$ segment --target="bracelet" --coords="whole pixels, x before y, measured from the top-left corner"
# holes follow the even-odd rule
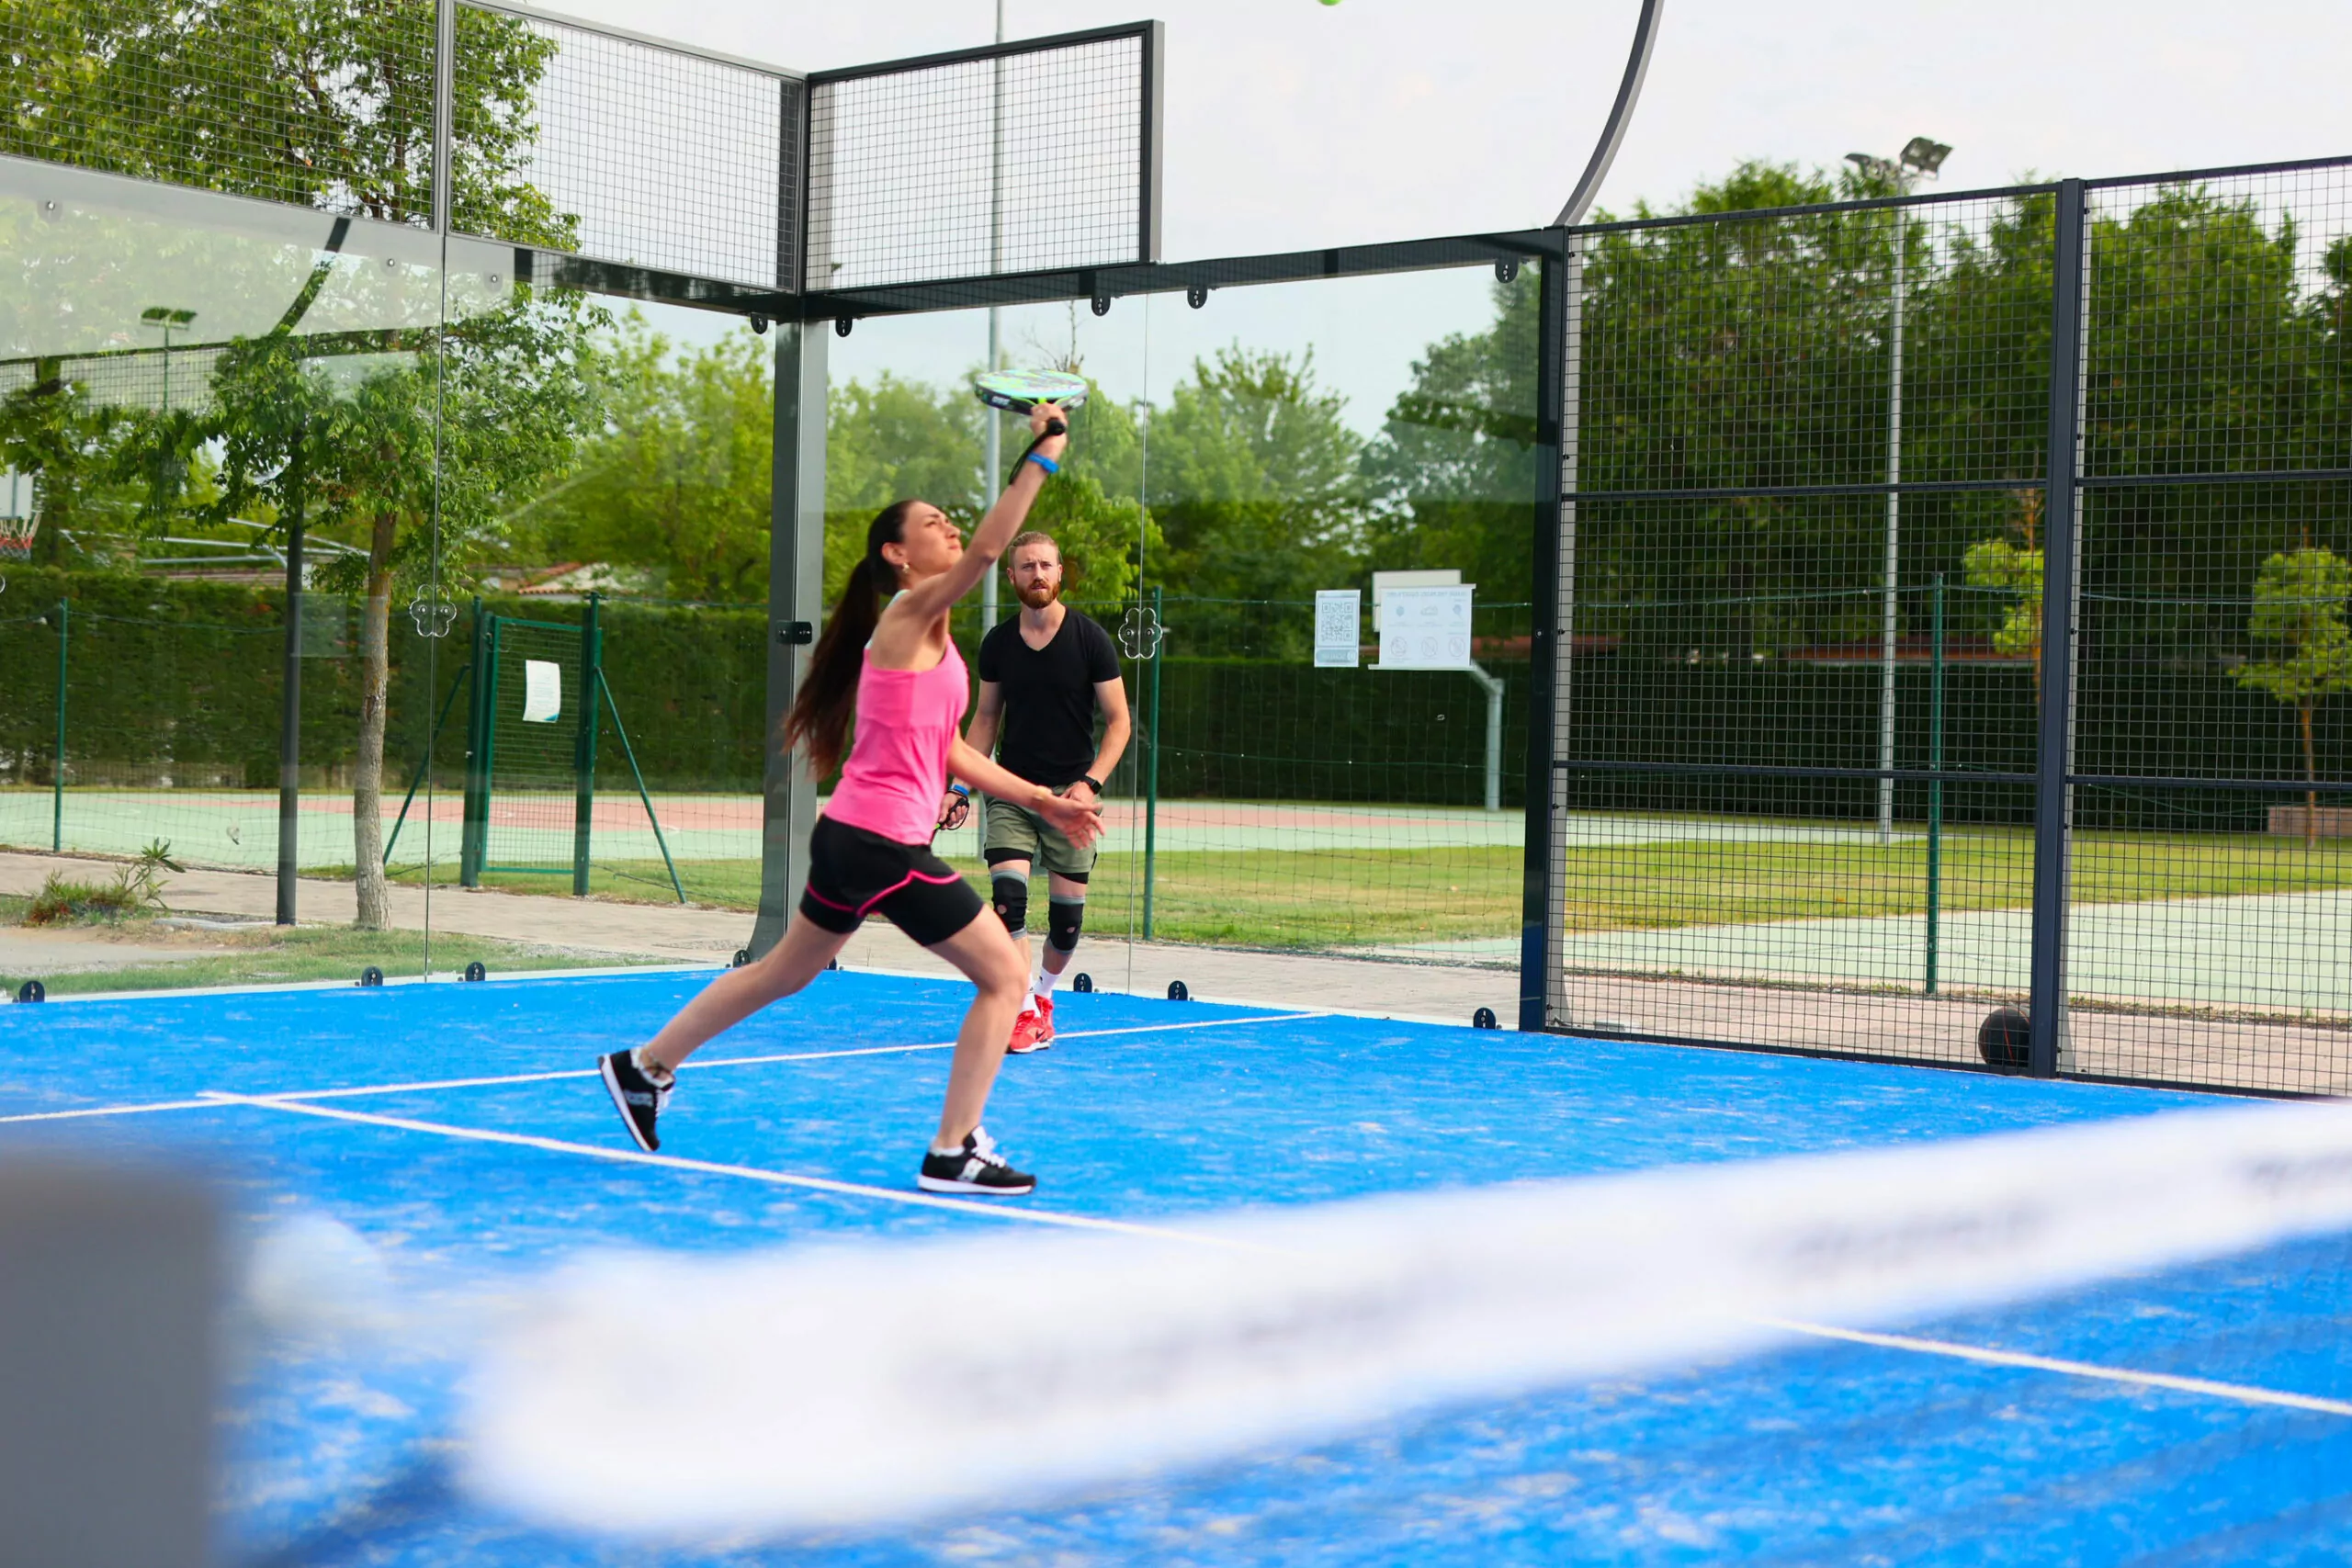
[[[968,786],[960,782],[956,782],[949,784],[950,792],[961,797],[968,798],[971,792]]]
[[[1025,455],[1025,460],[1036,465],[1050,475],[1057,474],[1060,470],[1057,463],[1041,454],[1033,451]]]

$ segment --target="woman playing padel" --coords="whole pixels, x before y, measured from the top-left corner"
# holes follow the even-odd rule
[[[786,738],[820,778],[835,767],[854,710],[855,736],[838,784],[810,833],[808,886],[783,939],[763,957],[716,979],[645,1045],[603,1057],[600,1073],[634,1140],[648,1151],[660,1146],[655,1128],[679,1066],[700,1045],[768,1004],[799,991],[832,960],[868,913],[882,915],[971,978],[978,991],[958,1034],[941,1119],[917,1178],[924,1190],[1015,1196],[1033,1191],[1035,1179],[1011,1167],[980,1126],[982,1112],[1028,981],[1026,956],[967,883],[931,851],[946,776],[1024,805],[1083,845],[1101,832],[1096,811],[1015,776],[965,744],[959,731],[969,696],[967,670],[949,635],[951,607],[987,575],[1017,533],[1067,443],[1067,426],[1054,404],[1039,404],[1030,417],[1036,439],[967,547],[954,523],[934,505],[902,500],[871,524],[865,553],[834,610],[786,722]]]

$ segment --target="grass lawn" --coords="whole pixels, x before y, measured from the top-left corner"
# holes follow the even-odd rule
[[[1404,850],[1174,852],[1155,858],[1152,934],[1158,940],[1279,948],[1425,943],[1512,937],[1521,926],[1521,854],[1511,847],[1453,846]],[[1723,923],[1920,914],[1928,908],[1927,846],[1911,825],[1896,844],[1690,840],[1570,850],[1566,857],[1566,930],[1585,931]],[[2094,904],[2352,888],[2352,840],[2324,840],[2307,852],[2299,840],[2261,835],[2084,833],[2075,840],[2074,900]],[[1939,907],[1951,912],[2029,907],[2031,897],[2033,839],[2028,829],[1971,829],[1943,837]],[[1124,852],[1102,856],[1091,886],[1089,927],[1104,935],[1141,930],[1141,856]],[[745,910],[757,907],[759,866],[754,861],[680,862],[679,874],[694,901]],[[675,901],[659,861],[597,866],[591,889],[602,897],[662,903]],[[486,874],[485,884],[526,891],[569,891],[564,878]],[[979,884],[986,869],[977,861],[952,863]]]
[[[56,958],[22,964],[2,976],[11,995],[23,979],[39,976],[51,997],[81,993],[356,979],[371,964],[391,977],[420,975],[424,962],[424,934],[412,931],[365,931],[337,926],[256,927],[243,931],[193,928],[133,918],[104,926],[61,928],[86,932],[102,930],[107,940],[59,947]],[[476,960],[493,972],[674,963],[673,959],[641,957],[435,932],[430,952],[435,973],[459,971]],[[47,962],[77,965],[102,962],[110,943],[144,949],[180,949],[190,956],[51,974],[43,967]],[[0,896],[0,927],[17,927],[30,899]]]

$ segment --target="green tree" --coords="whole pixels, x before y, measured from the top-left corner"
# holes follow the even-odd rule
[[[899,499],[927,500],[968,527],[982,511],[983,407],[970,396],[899,379],[886,370],[870,386],[855,379],[833,389],[828,401],[825,599],[835,602],[865,550],[867,530],[876,514]]]
[[[2346,599],[2352,594],[2352,565],[2328,549],[2307,547],[2272,555],[2266,560],[2256,581],[2248,633],[2258,642],[2280,646],[2277,657],[2245,661],[2233,673],[2240,685],[2261,692],[2297,711],[2307,783],[2316,785],[2313,713],[2317,703],[2328,695],[2352,689],[2352,630],[2346,622]],[[2316,787],[2306,794],[2305,848],[2315,845],[2319,822]]]
[[[1996,651],[2030,661],[2037,691],[2040,685],[2043,625],[2044,553],[2037,538],[2041,507],[2040,492],[2028,492],[2017,497],[2017,513],[2012,523],[2019,540],[1996,537],[1970,545],[1963,557],[1964,581],[1972,587],[2010,596],[1992,639]]]
[[[0,152],[398,222],[430,221],[435,6],[428,0],[11,0],[8,49],[0,50]],[[526,178],[537,86],[559,45],[516,17],[460,6],[453,110],[453,222],[462,231],[529,243],[561,243],[573,227]]]
[[[519,508],[514,518],[521,540],[542,554],[645,569],[675,598],[733,603],[764,601],[772,517],[774,402],[772,358],[763,339],[745,329],[713,344],[683,352],[633,311],[594,356],[596,425],[582,446],[569,480]]]
[[[1229,609],[1195,604],[1182,630],[1196,649],[1217,645],[1234,652],[1286,652],[1306,635],[1303,624],[1270,623],[1246,602],[1308,600],[1315,589],[1352,578],[1366,511],[1357,464],[1365,443],[1342,422],[1344,397],[1317,385],[1312,355],[1253,351],[1237,345],[1198,361],[1149,426],[1148,502],[1167,543],[1150,571],[1154,580],[1181,582],[1194,600],[1225,601]],[[1271,624],[1286,628],[1280,648],[1262,641]]]
[[[1514,283],[1493,286],[1496,324],[1483,334],[1456,334],[1432,345],[1413,367],[1413,383],[1396,400],[1360,464],[1365,491],[1374,501],[1363,535],[1363,564],[1371,570],[1460,569],[1465,581],[1481,585],[1481,602],[1512,600],[1523,593],[1530,569],[1532,510],[1535,495],[1536,386],[1540,290],[1532,270]]]
[[[360,553],[335,558],[315,574],[319,586],[359,594],[359,729],[353,784],[357,924],[373,930],[388,922],[381,811],[391,610],[396,589],[422,596],[437,590],[440,567],[496,537],[508,496],[533,491],[566,469],[591,412],[589,341],[599,313],[568,290],[539,297],[521,287],[505,308],[412,334],[373,333],[374,354],[317,355],[317,343],[284,332],[232,346],[215,369],[209,412],[199,421],[150,427],[159,441],[215,441],[224,457],[216,512],[224,516],[260,506],[280,520],[355,532]]]
[[[356,529],[365,556],[344,585],[365,593],[355,838],[361,925],[384,923],[380,806],[390,597],[396,582],[422,581],[445,553],[492,530],[508,497],[564,467],[581,423],[586,335],[597,317],[578,299],[517,287],[474,315],[435,326],[302,333],[301,321],[342,264],[322,257],[275,331],[222,342],[204,407],[138,407],[97,414],[65,374],[37,378],[32,396],[11,398],[0,440],[41,457],[44,491],[68,496],[86,490],[93,472],[145,474],[141,517],[158,527],[190,513],[258,506],[271,515]],[[9,96],[0,150],[401,224],[432,220],[434,7],[421,0],[26,0],[0,66]],[[524,178],[537,89],[557,46],[516,17],[461,6],[453,111],[451,213],[456,228],[525,243],[569,249],[576,227]],[[208,446],[222,453],[220,493],[206,503],[187,484]]]
[[[1610,231],[1592,245],[1585,271],[1578,488],[1590,491],[1707,490],[1869,483],[1883,477],[1894,227],[1880,210],[1838,210]],[[1763,495],[1666,502],[1594,502],[1578,507],[1578,613],[1581,630],[1617,633],[1669,658],[1704,650],[1741,665],[1783,643],[1867,636],[1874,611],[1851,591],[1871,581],[1883,553],[1883,508]],[[1696,191],[1682,210],[1706,216],[1826,202],[1868,190],[1790,166],[1753,161]]]

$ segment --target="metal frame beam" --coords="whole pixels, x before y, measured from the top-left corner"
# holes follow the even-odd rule
[[[1579,423],[1582,268],[1581,244],[1572,236],[1562,234],[1559,255],[1544,259],[1540,283],[1536,462],[1539,491],[1532,510],[1531,548],[1531,634],[1524,804],[1522,921],[1517,1028],[1524,1032],[1540,1032],[1566,1018],[1557,916],[1562,871],[1555,833],[1566,803],[1566,776],[1555,763],[1567,735],[1574,624],[1576,488]]]
[[[749,951],[759,957],[781,940],[807,871],[808,839],[816,817],[816,782],[798,755],[784,747],[783,725],[805,672],[813,628],[822,614],[828,344],[824,327],[788,321],[777,324],[775,371],[775,418],[773,453],[761,897]]]
[[[2066,1054],[2066,927],[2071,837],[2073,724],[2086,320],[2087,220],[2085,182],[2062,181],[2057,200],[2049,389],[2048,468],[2042,542],[2044,557],[2028,1068],[2035,1077],[2055,1077]]]

